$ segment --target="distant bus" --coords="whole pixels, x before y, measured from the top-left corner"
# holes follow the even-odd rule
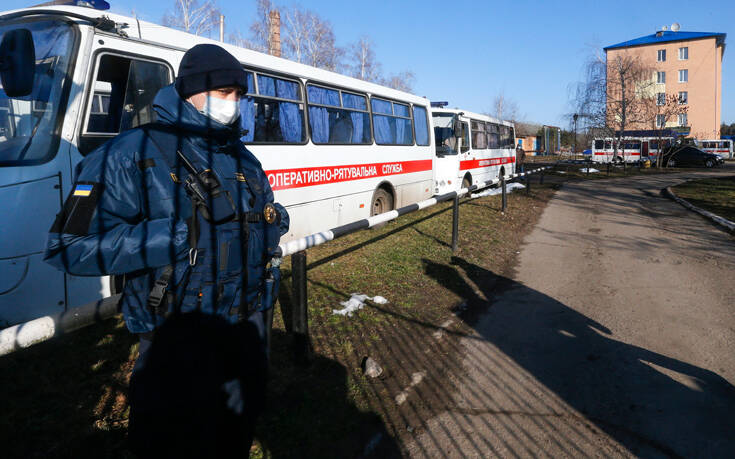
[[[33,92],[28,97],[10,98],[0,89],[0,238],[0,328],[111,296],[116,287],[109,278],[77,277],[60,272],[42,261],[47,232],[70,190],[76,165],[90,152],[119,133],[153,121],[152,102],[158,90],[172,82],[184,52],[198,43],[216,43],[230,51],[242,64],[249,80],[248,94],[241,101],[243,141],[260,160],[277,198],[291,214],[291,230],[283,239],[287,241],[429,198],[434,190],[433,164],[435,152],[428,99],[261,53],[224,44],[151,23],[87,7],[67,6],[42,6],[0,13],[0,36],[13,29],[29,29],[34,40],[36,67]]]
[[[733,141],[729,139],[720,139],[718,140],[695,140],[694,142],[697,147],[703,151],[720,155],[724,159],[734,159],[733,152]]]
[[[516,157],[514,124],[510,122],[496,119],[488,116],[457,109],[432,108],[432,122],[436,146],[435,171],[435,194],[441,194],[469,186],[475,183],[493,180],[501,176],[515,173]]]
[[[614,138],[597,138],[592,141],[592,161],[601,163],[616,162],[635,162],[641,160],[641,147],[642,143],[640,139],[634,138],[625,138],[620,141]]]

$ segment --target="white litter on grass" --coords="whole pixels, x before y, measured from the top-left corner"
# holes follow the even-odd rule
[[[581,167],[580,172],[587,173],[587,172],[591,173],[595,173],[600,172],[599,170],[592,168],[582,168]]]
[[[395,397],[395,402],[399,405],[403,404],[408,398],[412,389],[417,385],[421,383],[426,376],[426,371],[422,371],[420,372],[416,372],[412,374],[411,382],[409,386],[408,386]]]
[[[339,303],[344,307],[341,310],[333,309],[333,314],[351,317],[355,311],[364,308],[366,299],[376,304],[384,304],[388,303],[388,300],[381,296],[370,297],[364,294],[352,293],[350,299]]]
[[[555,171],[556,173],[561,174],[566,174],[566,172],[564,171]]]
[[[477,198],[481,197],[497,195],[502,194],[502,188],[490,188],[484,191],[479,193],[475,193],[471,194],[471,198]],[[511,183],[507,183],[506,188],[507,192],[510,192],[515,189],[526,188],[523,184],[515,182]]]

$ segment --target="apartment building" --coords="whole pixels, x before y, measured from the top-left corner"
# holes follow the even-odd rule
[[[613,62],[616,57],[623,54],[639,58],[642,65],[652,69],[653,86],[649,94],[657,98],[657,103],[663,103],[666,99],[665,95],[678,97],[679,103],[687,106],[687,113],[677,115],[668,120],[656,119],[657,127],[672,129],[684,135],[701,139],[715,139],[720,137],[722,94],[722,81],[721,76],[726,34],[722,33],[679,31],[678,24],[673,24],[671,30],[662,30],[655,33],[604,48],[608,62]],[[625,129],[638,130],[651,129],[651,125],[637,124]]]

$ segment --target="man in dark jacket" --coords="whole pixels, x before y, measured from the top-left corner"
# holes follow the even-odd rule
[[[146,413],[168,409],[159,403],[164,377],[150,377],[168,357],[165,352],[148,352],[158,343],[170,353],[180,349],[206,349],[201,356],[187,361],[212,361],[208,356],[227,345],[214,345],[210,338],[218,334],[219,343],[228,334],[220,330],[228,324],[243,330],[245,325],[256,340],[234,339],[239,343],[251,343],[242,362],[261,361],[251,356],[266,356],[266,310],[272,307],[281,275],[276,266],[267,267],[283,234],[288,231],[289,219],[285,208],[273,202],[273,192],[259,162],[241,143],[239,99],[247,90],[247,76],[237,59],[217,45],[197,45],[184,54],[175,83],[160,90],[154,101],[157,122],[122,133],[86,157],[78,167],[74,187],[50,231],[45,259],[51,264],[74,275],[126,275],[121,304],[128,330],[141,336],[140,353],[131,382],[131,436],[142,428],[133,429],[133,420],[140,419],[139,426],[145,425]],[[214,384],[232,409],[242,414],[243,386],[236,383],[243,370],[221,371],[229,380]],[[179,393],[197,389],[188,378],[177,378]],[[147,354],[156,355],[157,369],[146,369]],[[193,330],[202,330],[198,335],[180,337]],[[161,327],[177,330],[159,334]],[[180,319],[190,313],[198,319]],[[184,321],[180,328],[168,325]],[[176,347],[177,340],[188,345]]]

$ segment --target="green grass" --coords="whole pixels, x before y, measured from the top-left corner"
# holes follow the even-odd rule
[[[308,251],[309,324],[314,358],[307,367],[294,362],[290,326],[290,259],[284,260],[280,305],[276,310],[272,337],[271,368],[267,410],[258,426],[252,457],[354,457],[363,454],[365,445],[378,433],[384,437],[372,456],[392,457],[402,453],[402,440],[410,426],[418,426],[442,407],[442,394],[426,394],[399,407],[392,398],[410,383],[413,372],[426,371],[429,379],[452,381],[446,375],[456,371],[456,339],[471,330],[468,324],[452,314],[455,307],[469,301],[478,311],[487,305],[474,291],[472,282],[492,282],[511,273],[517,251],[553,193],[553,185],[540,186],[535,180],[530,195],[522,191],[510,194],[508,211],[500,213],[500,196],[464,201],[460,208],[459,251],[451,254],[451,204],[442,204],[406,216],[379,229],[356,233]],[[126,449],[127,405],[126,394],[130,371],[137,353],[136,339],[128,333],[119,317],[65,336],[0,358],[0,443],[5,457],[133,457]],[[387,297],[387,305],[369,304],[350,318],[331,314],[354,292]],[[365,356],[375,357],[385,370],[383,377],[372,381],[363,375],[359,365]],[[448,319],[454,320],[445,339],[438,341],[431,336]]]
[[[725,178],[713,178],[694,180],[683,183],[672,188],[675,194],[696,206],[702,208],[731,221],[735,221],[735,177],[727,177]]]

